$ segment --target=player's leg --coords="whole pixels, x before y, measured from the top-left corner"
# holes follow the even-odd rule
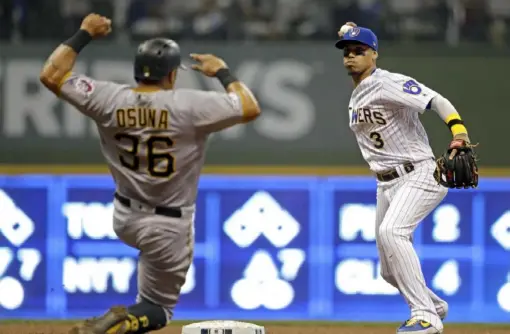
[[[384,190],[384,185],[379,185],[377,191],[376,218],[375,216],[376,242],[379,238],[379,228],[385,216],[390,204]],[[381,275],[386,282],[398,289],[397,282],[390,271],[390,267],[386,259],[384,251],[377,241],[377,247],[379,255],[381,267]],[[442,320],[446,317],[448,309],[448,304],[440,298],[431,290],[427,289],[430,296],[433,302],[437,312]]]
[[[388,192],[391,203],[378,230],[378,245],[383,252],[389,274],[410,306],[412,317],[431,323],[434,327],[442,332],[443,325],[438,315],[422,273],[420,263],[411,241],[411,237],[419,222],[424,218],[439,204],[446,194],[446,189],[438,185],[432,177],[433,167],[427,165],[404,177]],[[434,333],[425,329],[422,333]]]
[[[377,196],[376,223],[375,222],[377,247],[380,259],[381,271],[381,275],[385,281],[394,287],[400,290],[394,276],[390,271],[390,267],[386,256],[381,244],[377,240],[379,240],[379,228],[389,207],[389,202],[385,196],[381,187],[378,187]],[[427,291],[435,307],[437,313],[442,320],[447,316],[448,308],[448,304],[434,293],[434,292],[427,287]],[[409,304],[409,301],[405,301]]]
[[[161,217],[154,217],[152,222],[144,229],[139,243],[140,253],[138,268],[138,289],[137,304],[127,307],[129,320],[112,328],[110,333],[114,333],[117,326],[128,326],[124,333],[137,334],[145,333],[165,327],[170,321],[173,315],[173,310],[179,298],[181,289],[185,282],[186,275],[192,261],[193,251],[192,221],[188,219],[180,219]]]
[[[100,316],[88,319],[73,327],[68,334],[103,334],[113,327],[115,331],[110,330],[110,333],[121,334],[126,333],[129,326],[126,321],[130,319],[128,311],[125,306],[119,305],[110,308],[107,312]],[[137,244],[140,227],[138,221],[143,219],[146,215],[135,212],[114,200],[114,208],[113,227],[116,234],[122,242],[134,248],[138,248]]]
[[[378,241],[380,238],[379,234],[379,230],[390,204],[389,200],[386,198],[384,186],[379,185],[377,188],[376,203],[375,231],[376,240],[377,248],[379,256],[381,268],[381,275],[385,281],[393,286],[398,289],[398,287],[391,274],[389,265],[385,258],[385,254],[383,249]]]
[[[448,303],[435,294],[430,288],[427,288],[428,293],[433,303],[437,313],[441,320],[445,319],[448,313]],[[394,277],[389,271],[389,266],[386,260],[384,253],[381,249],[381,247],[378,247],[380,256],[381,266],[381,275],[387,283],[391,284],[394,287],[400,290]],[[408,302],[406,298],[406,301],[409,305],[409,300]]]
[[[71,334],[129,334],[145,333],[159,329],[167,325],[171,318],[173,309],[179,296],[181,287],[184,283],[186,275],[191,263],[193,254],[193,215],[189,213],[183,214],[183,218],[177,219],[145,214],[131,210],[115,201],[114,222],[114,229],[121,241],[141,251],[138,264],[138,283],[139,293],[136,304],[127,307],[121,306],[113,307],[102,316],[87,320],[70,330]]]

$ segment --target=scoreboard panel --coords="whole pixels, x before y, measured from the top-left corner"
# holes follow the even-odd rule
[[[400,321],[408,315],[408,310],[397,290],[382,279],[375,241],[375,180],[367,177],[277,177],[261,176],[233,177],[208,175],[201,178],[195,220],[195,257],[175,313],[175,319],[261,319],[368,321]],[[113,232],[112,221],[114,184],[109,176],[34,176],[0,176],[0,318],[41,318],[46,319],[84,317],[101,313],[113,303],[132,304],[136,297],[137,251],[121,243]],[[421,260],[427,283],[432,290],[450,303],[449,321],[478,322],[510,322],[510,179],[486,179],[477,190],[451,190],[443,201],[417,228],[413,240]]]

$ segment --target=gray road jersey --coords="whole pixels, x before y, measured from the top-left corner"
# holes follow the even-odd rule
[[[186,206],[193,205],[196,197],[198,180],[205,157],[206,140],[209,134],[235,124],[242,122],[242,108],[239,97],[235,94],[202,91],[186,89],[145,92],[112,82],[98,81],[83,75],[73,73],[64,80],[60,89],[60,97],[74,106],[81,112],[95,121],[100,135],[102,151],[116,184],[117,189],[121,194],[151,205],[170,206]]]

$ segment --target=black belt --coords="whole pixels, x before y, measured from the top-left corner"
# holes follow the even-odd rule
[[[180,208],[170,207],[155,207],[154,209],[154,213],[158,215],[161,215],[176,218],[181,218],[182,216],[182,212]],[[117,200],[122,204],[127,207],[132,207],[131,202],[132,202],[130,199],[118,194],[119,193],[115,193],[114,195]]]
[[[377,173],[376,176],[379,181],[381,181],[385,182],[393,180],[401,176],[402,175],[399,175],[396,168],[381,173]],[[408,162],[403,164],[404,170],[406,174],[411,172],[415,169],[414,165],[410,162]]]

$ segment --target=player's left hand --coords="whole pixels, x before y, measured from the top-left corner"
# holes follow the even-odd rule
[[[467,137],[457,137],[453,139],[448,148],[440,158],[436,160],[437,166],[434,175],[438,183],[448,188],[454,188],[461,189],[476,188],[478,185],[478,173],[477,158],[473,149],[476,145],[470,144]]]
[[[220,69],[227,68],[228,67],[224,60],[214,55],[210,54],[197,54],[193,53],[189,56],[194,60],[199,63],[191,65],[191,68],[197,71],[201,72],[207,76],[214,77]]]

